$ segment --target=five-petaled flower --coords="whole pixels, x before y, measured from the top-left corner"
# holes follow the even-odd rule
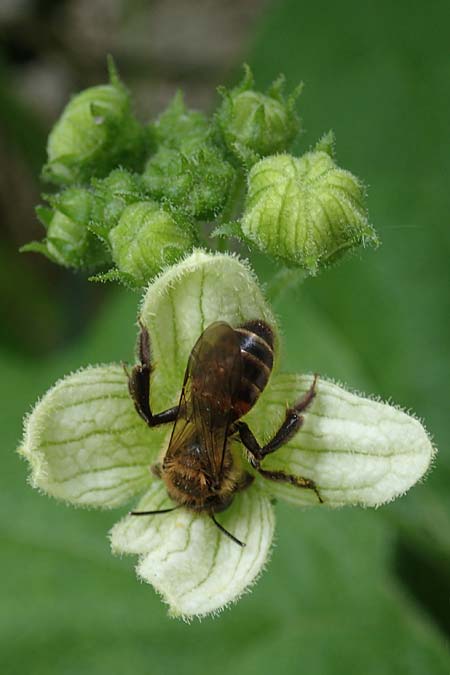
[[[163,482],[152,474],[149,467],[160,459],[167,447],[170,430],[165,426],[149,428],[136,412],[128,390],[127,376],[121,364],[91,366],[61,379],[42,399],[27,418],[20,452],[31,462],[31,483],[54,497],[76,505],[104,508],[125,504],[141,493],[136,510],[159,510],[172,506]],[[239,597],[259,575],[270,552],[274,528],[273,496],[301,505],[319,505],[315,492],[272,481],[256,474],[252,485],[237,494],[229,508],[217,516],[223,526],[247,545],[243,549],[221,533],[208,516],[180,508],[164,515],[141,517],[125,516],[111,531],[112,551],[139,555],[138,575],[153,585],[168,603],[173,614],[187,618],[215,612]],[[424,475],[435,453],[431,442],[419,421],[395,407],[351,393],[320,376],[315,400],[307,411],[302,429],[285,445],[264,459],[264,468],[313,479],[327,508],[347,505],[378,506],[402,494]],[[200,333],[217,319],[235,326],[253,318],[263,319],[276,329],[276,322],[248,266],[234,256],[197,252],[162,274],[147,288],[140,310],[140,319],[151,335],[155,368],[151,383],[152,408],[156,413],[177,403],[189,354]],[[288,405],[298,401],[311,385],[312,375],[279,374],[277,362],[268,386],[245,419],[261,444],[269,439],[279,427]],[[238,443],[235,450],[248,460]]]

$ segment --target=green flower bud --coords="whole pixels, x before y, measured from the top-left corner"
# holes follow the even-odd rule
[[[53,208],[38,207],[37,212],[40,219],[47,229],[47,235],[45,240],[41,242],[33,242],[23,247],[21,251],[30,251],[41,252],[55,262],[66,267],[79,268],[93,268],[103,265],[108,261],[109,257],[107,252],[98,239],[88,228],[93,200],[92,194],[85,188],[70,188],[59,194],[48,198]]]
[[[109,234],[113,260],[122,276],[133,286],[143,286],[159,272],[163,267],[173,265],[191,249],[195,242],[193,233],[186,224],[180,224],[171,213],[164,209],[155,201],[141,201],[126,207],[117,225]]]
[[[340,258],[344,253],[358,246],[377,242],[376,233],[368,222],[366,210],[363,203],[364,189],[358,179],[348,171],[339,168],[327,151],[315,150],[298,158],[285,154],[265,158],[256,164],[249,173],[247,202],[241,225],[244,235],[266,253],[280,259],[287,265],[299,265],[312,275]]]
[[[250,70],[247,65],[244,78],[240,85],[231,91],[219,90],[223,97],[223,102],[216,115],[216,120],[223,139],[228,149],[247,165],[253,164],[261,157],[288,149],[293,139],[300,130],[300,121],[294,109],[296,99],[300,93],[302,87],[298,87],[286,100],[282,93],[285,78],[281,77],[272,84],[268,92],[264,94],[253,89],[254,81]]]
[[[108,234],[112,228],[118,224],[120,217],[127,206],[141,200],[145,197],[142,187],[140,177],[123,169],[116,169],[103,179],[95,179],[92,181],[93,193],[93,203],[91,212],[90,229],[103,239],[107,239]]]
[[[178,91],[166,109],[159,117],[157,121],[151,126],[157,143],[171,148],[182,149],[185,153],[197,148],[207,140],[209,133],[209,123],[206,117],[202,113],[192,110],[187,109],[185,105],[182,92]]]
[[[162,148],[148,161],[143,177],[143,182],[151,195],[157,199],[165,201],[180,209],[188,215],[203,220],[216,217],[225,205],[231,186],[235,172],[233,168],[221,155],[218,149],[211,146],[207,146],[186,156],[176,149]]]
[[[119,164],[129,168],[140,169],[146,152],[145,131],[134,117],[131,111],[129,94],[119,79],[112,62],[109,62],[110,84],[92,87],[85,90],[73,97],[50,133],[47,146],[48,161],[43,170],[43,175],[46,180],[59,184],[70,184],[76,182],[86,182],[93,176],[104,176],[113,168]]]

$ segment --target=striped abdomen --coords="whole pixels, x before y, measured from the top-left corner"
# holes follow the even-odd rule
[[[233,407],[237,419],[246,414],[253,406],[264,389],[270,376],[273,365],[273,358],[274,336],[272,330],[268,324],[261,320],[252,320],[235,329],[239,338],[242,363],[242,372],[240,384]]]

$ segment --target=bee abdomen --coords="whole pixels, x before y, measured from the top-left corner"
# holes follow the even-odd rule
[[[267,384],[273,365],[273,357],[274,335],[269,325],[261,320],[250,321],[235,329],[239,337],[242,363],[242,372],[239,390],[239,398],[234,406],[236,413],[240,416],[244,415],[252,407]]]

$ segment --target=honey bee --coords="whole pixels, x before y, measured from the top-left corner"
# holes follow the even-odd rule
[[[287,409],[285,419],[271,440],[261,446],[246,423],[241,419],[254,405],[267,384],[273,367],[274,351],[274,337],[272,329],[264,320],[247,321],[236,329],[221,321],[210,324],[199,337],[190,354],[178,405],[158,414],[153,414],[150,403],[150,382],[153,371],[149,331],[141,323],[138,347],[139,363],[134,366],[129,376],[129,391],[138,414],[151,427],[167,423],[174,423],[168,447],[161,463],[152,466],[152,472],[164,481],[169,497],[176,503],[175,507],[158,511],[132,511],[132,515],[141,516],[165,513],[181,507],[209,515],[218,528],[241,547],[245,545],[218,522],[215,515],[228,508],[238,492],[244,490],[253,482],[254,477],[231,452],[231,439],[239,440],[245,448],[249,464],[265,479],[290,483],[298,487],[314,490],[320,503],[321,498],[314,481],[279,471],[266,470],[260,466],[263,459],[286,443],[299,431],[304,419],[301,413],[309,407],[315,397],[317,374],[308,392],[296,403]]]

